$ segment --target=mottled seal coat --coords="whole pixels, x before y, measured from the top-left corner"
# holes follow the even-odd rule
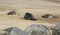
[[[12,12],[7,13],[7,15],[16,15],[16,12],[14,11],[10,11]]]
[[[25,28],[25,32],[28,34],[26,35],[51,35],[51,34],[47,27],[43,25],[37,24],[34,24],[30,25],[29,28],[28,26],[26,30]]]
[[[30,13],[25,13],[24,18],[24,19],[29,20],[36,20],[36,18]]]
[[[3,30],[6,31],[10,34],[7,35],[20,35],[24,34],[22,30],[16,27],[13,27],[9,28]]]
[[[52,31],[52,35],[60,35],[60,24],[56,25]]]
[[[57,18],[57,17],[51,14],[46,14],[41,17],[43,18]]]

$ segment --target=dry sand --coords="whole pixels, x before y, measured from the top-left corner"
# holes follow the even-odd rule
[[[60,20],[53,19],[40,19],[36,21],[27,20],[21,19],[17,16],[12,15],[14,16],[10,16],[4,15],[6,16],[1,15],[3,16],[0,16],[0,29],[2,29],[2,30],[8,27],[17,27],[23,30],[27,27],[32,24],[42,24],[47,26],[47,27],[51,26],[55,26],[55,22],[54,24],[55,20],[56,20],[56,22]],[[54,22],[49,22],[52,21]]]

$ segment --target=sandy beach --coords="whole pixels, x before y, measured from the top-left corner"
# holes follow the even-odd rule
[[[15,0],[17,1],[11,0],[0,0],[0,29],[2,30],[9,27],[17,27],[23,30],[26,29],[29,25],[34,24],[42,24],[48,26],[46,27],[53,26],[54,26],[58,23],[60,23],[60,3],[48,1],[42,0]],[[37,21],[25,20],[20,18],[23,18],[26,12],[32,13],[37,19]],[[52,18],[48,19],[42,18],[41,16],[45,14],[52,14],[58,17],[59,18],[54,18],[50,19]],[[10,15],[10,16],[6,14],[11,11],[13,10],[16,11],[18,13],[20,13],[20,15]]]

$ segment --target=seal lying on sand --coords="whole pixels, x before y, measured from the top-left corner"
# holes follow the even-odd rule
[[[23,31],[16,27],[12,27],[10,28],[4,29],[4,31],[8,32],[8,35],[22,35],[22,33],[25,34],[22,32]]]
[[[47,27],[43,25],[35,24],[30,25],[32,26],[27,27],[27,29],[25,29],[25,31],[27,34],[28,35],[51,35],[51,34]]]
[[[52,31],[52,35],[60,35],[60,24],[56,25]]]
[[[24,19],[29,20],[36,20],[36,18],[30,13],[26,13],[24,17]]]
[[[8,15],[16,15],[16,12],[14,11],[12,11],[7,14]]]
[[[57,18],[57,17],[51,14],[46,14],[40,17],[44,18]]]

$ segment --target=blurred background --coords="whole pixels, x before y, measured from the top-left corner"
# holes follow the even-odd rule
[[[43,24],[47,26],[54,26],[55,23],[60,23],[60,5],[60,0],[0,0],[0,29],[2,29],[13,26],[14,27],[18,27],[22,29],[24,29],[28,26],[32,24]],[[19,18],[23,18],[26,12],[32,13],[37,19],[40,19],[36,21],[33,21],[21,19]],[[58,16],[59,18],[55,19],[44,19],[40,17],[45,14],[52,14]],[[7,13],[11,11],[16,11],[16,12],[21,14],[19,15],[8,16]]]

